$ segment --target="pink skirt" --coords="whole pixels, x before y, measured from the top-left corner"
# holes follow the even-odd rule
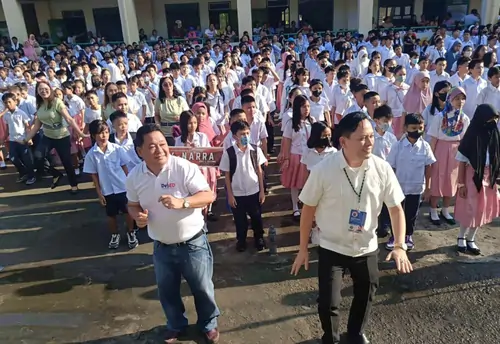
[[[437,161],[432,167],[431,186],[431,196],[438,197],[451,197],[455,196],[457,189],[458,167],[459,163],[456,159],[457,150],[458,152],[459,141],[449,141],[437,140],[437,141],[434,153]]]
[[[214,167],[200,167],[200,170],[206,179],[208,184],[214,195],[214,201],[216,197],[216,196],[218,172],[218,169]]]
[[[291,188],[302,189],[307,179],[308,173],[306,165],[305,165],[300,162],[302,156],[298,154],[291,154],[290,156],[288,168],[284,169],[281,175],[281,181],[282,185],[286,188]]]
[[[402,127],[403,118],[402,116],[400,117],[394,117],[392,121],[392,127],[394,135],[399,139],[402,135],[403,134]]]
[[[7,131],[6,130],[6,125],[3,119],[1,117],[0,119],[0,143],[4,143],[4,142],[8,141],[8,137],[5,136]]]
[[[469,227],[479,227],[492,222],[494,218],[498,217],[500,212],[500,194],[495,184],[493,190],[489,185],[490,172],[489,167],[485,167],[482,187],[478,193],[475,183],[473,182],[474,170],[469,164],[466,169],[466,178],[465,182],[467,190],[467,198],[457,197],[454,210],[455,218],[462,226]]]

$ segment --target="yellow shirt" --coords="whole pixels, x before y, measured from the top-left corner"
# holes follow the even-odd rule
[[[54,139],[60,139],[70,135],[67,122],[66,122],[61,114],[66,107],[62,100],[55,98],[50,109],[44,103],[37,111],[37,116],[40,121],[43,125],[43,132],[46,137]]]
[[[163,104],[158,97],[156,100],[154,105],[155,113],[159,113],[162,125],[161,129],[163,133],[166,137],[172,137],[172,125],[178,123],[180,115],[183,111],[189,110],[189,107],[185,99],[181,97],[177,97],[179,98],[165,99]]]

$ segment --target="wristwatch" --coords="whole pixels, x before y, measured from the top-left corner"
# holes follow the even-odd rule
[[[184,199],[183,208],[186,209],[190,207],[190,202],[186,199]]]
[[[394,248],[396,249],[398,248],[403,250],[406,251],[408,250],[408,247],[406,243],[395,243]]]

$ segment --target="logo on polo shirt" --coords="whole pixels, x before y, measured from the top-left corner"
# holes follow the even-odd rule
[[[162,182],[161,187],[163,189],[173,188],[177,185],[174,183],[169,183],[163,184]]]

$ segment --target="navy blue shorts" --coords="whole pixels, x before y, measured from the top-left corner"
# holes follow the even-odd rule
[[[122,192],[124,193],[115,194],[111,194],[107,196],[105,196],[106,201],[106,205],[105,207],[106,211],[106,215],[109,217],[115,217],[120,213],[124,213],[124,214],[128,213],[127,205],[128,201],[127,197],[126,196],[126,192]]]

